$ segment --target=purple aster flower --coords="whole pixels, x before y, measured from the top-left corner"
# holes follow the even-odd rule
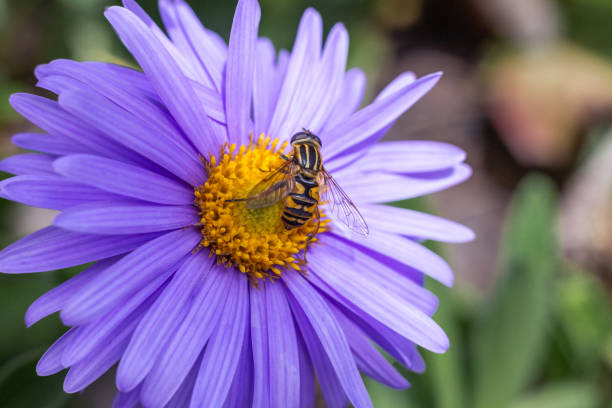
[[[435,192],[463,181],[471,174],[460,149],[441,143],[409,141],[377,143],[397,118],[435,85],[441,74],[418,77],[406,72],[394,80],[367,106],[360,109],[366,77],[358,68],[345,71],[349,37],[343,25],[335,24],[323,45],[321,17],[311,8],[303,14],[292,51],[276,51],[268,39],[257,37],[260,12],[257,0],[239,0],[228,44],[201,24],[184,1],[161,0],[159,5],[168,37],[133,0],[124,0],[124,7],[111,7],[104,13],[143,72],[107,63],[57,60],[37,68],[38,85],[58,95],[57,101],[27,94],[14,94],[9,101],[17,111],[45,132],[16,134],[13,143],[36,152],[9,157],[0,164],[0,169],[17,175],[1,183],[1,196],[24,204],[60,211],[53,224],[12,244],[0,252],[0,270],[6,273],[34,273],[92,263],[87,269],[34,301],[25,315],[28,326],[57,311],[69,330],[47,350],[36,367],[41,376],[68,369],[63,388],[70,393],[82,390],[117,363],[115,407],[179,407],[313,407],[315,375],[329,407],[372,406],[359,372],[388,386],[401,389],[410,385],[378,351],[375,344],[407,368],[420,373],[425,368],[416,346],[438,353],[448,349],[448,338],[432,318],[438,299],[422,286],[425,274],[449,286],[454,280],[447,262],[419,244],[422,239],[456,242],[471,240],[473,234],[461,225],[426,214],[380,204]],[[371,233],[366,237],[348,232],[332,202],[315,203],[307,217],[291,228],[282,217],[287,207],[307,209],[286,197],[289,192],[312,198],[316,195],[299,190],[304,182],[288,184],[282,198],[258,207],[242,201],[292,153],[286,142],[304,127],[321,137],[320,153],[326,168],[363,214]]]

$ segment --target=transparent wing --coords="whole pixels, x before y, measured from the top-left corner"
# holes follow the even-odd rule
[[[284,163],[278,168],[255,185],[251,190],[245,200],[247,208],[256,209],[267,207],[272,205],[284,199],[293,190],[295,183],[295,176],[297,172],[297,165],[291,160]]]
[[[365,236],[369,235],[369,229],[363,217],[355,205],[348,196],[326,170],[322,169],[323,186],[320,188],[322,201],[327,202],[330,210],[333,215],[347,227],[351,230]]]

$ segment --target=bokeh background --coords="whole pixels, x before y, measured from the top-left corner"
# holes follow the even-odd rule
[[[395,204],[441,214],[470,226],[478,235],[472,243],[450,246],[426,243],[449,260],[457,273],[456,286],[452,290],[430,283],[442,304],[435,317],[450,336],[452,346],[445,355],[425,354],[429,370],[421,375],[406,374],[414,386],[408,391],[391,390],[366,379],[376,408],[612,408],[612,75],[612,0],[260,0],[262,11],[260,34],[271,37],[277,47],[290,48],[302,10],[311,5],[322,13],[326,31],[337,21],[345,22],[351,37],[349,65],[363,67],[369,79],[367,101],[397,74],[409,69],[421,75],[441,69],[446,73],[437,87],[398,121],[386,139],[428,139],[454,143],[465,150],[475,175],[466,183],[426,198]],[[104,8],[118,2],[110,0],[0,0],[0,158],[17,152],[9,137],[31,127],[12,110],[6,99],[15,91],[43,92],[35,87],[34,66],[58,58],[133,63],[102,16]],[[41,353],[65,330],[55,315],[26,330],[23,319],[26,308],[35,298],[75,273],[75,269],[24,276],[0,275],[0,407],[108,407],[112,399],[113,376],[108,374],[82,394],[69,396],[61,392],[62,374],[38,379],[33,369]],[[51,222],[54,213],[0,201],[0,242],[2,246]],[[235,2],[189,1],[206,25],[228,38]],[[155,0],[140,0],[145,9],[159,21]]]

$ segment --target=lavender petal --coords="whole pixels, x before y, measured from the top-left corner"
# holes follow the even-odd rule
[[[471,241],[475,235],[471,230],[460,224],[432,215],[412,210],[382,205],[361,205],[360,211],[369,224],[382,231],[410,237],[417,237],[423,239],[437,240],[438,241],[459,243]]]
[[[78,291],[90,282],[95,277],[119,259],[119,257],[113,257],[98,262],[56,287],[42,295],[31,304],[26,312],[25,318],[26,326],[29,327],[50,314],[60,311],[68,301],[73,294]]]
[[[47,271],[74,266],[110,257],[131,251],[158,236],[158,233],[118,236],[110,236],[90,235],[68,231],[51,226],[40,230],[12,244],[0,251],[0,270],[6,273],[26,273]]]
[[[190,407],[194,408],[201,407],[221,407],[226,398],[229,391],[240,360],[240,354],[236,351],[241,350],[246,337],[249,309],[248,288],[249,282],[245,276],[232,271],[234,276],[226,296],[226,304],[222,315],[214,333],[212,334],[203,356],[198,375],[191,398]]]
[[[78,205],[94,201],[115,200],[120,200],[121,196],[79,183],[54,174],[49,174],[45,175],[26,175],[13,177],[0,182],[0,188],[7,197],[14,201],[35,207],[62,210]]]
[[[436,84],[442,73],[435,73],[418,79],[394,94],[375,102],[355,113],[347,120],[322,134],[327,143],[324,142],[324,153],[327,158],[331,158],[352,147],[367,140],[373,135],[395,120],[415,103]]]
[[[269,350],[269,373],[270,403],[272,407],[299,407],[300,397],[299,357],[297,346],[296,330],[284,289],[281,285],[271,284],[266,286],[266,307]]]
[[[266,309],[266,299],[267,291],[258,289],[254,287],[250,287],[250,328],[253,357],[254,381],[253,388],[253,408],[265,408],[270,407],[270,391],[268,377],[269,379],[270,367],[269,350],[267,338],[268,329]]]
[[[255,67],[255,53],[257,34],[261,12],[257,0],[239,0],[236,8],[230,36],[225,77],[225,103],[228,127],[228,138],[230,142],[239,144],[248,140],[249,128],[248,120],[251,112],[251,100]]]
[[[316,291],[302,276],[297,274],[285,273],[282,278],[290,293],[295,303],[292,303],[292,310],[300,309],[306,317],[326,354],[348,398],[356,408],[373,407],[360,376],[345,336],[341,328],[324,300]],[[297,324],[301,326],[304,322],[299,319]]]
[[[145,169],[98,156],[84,155],[69,155],[56,160],[53,166],[56,172],[70,179],[110,192],[137,199],[161,204],[176,205],[192,204],[194,198],[192,189],[184,184]]]
[[[200,154],[205,155],[216,150],[224,141],[223,135],[214,131],[203,108],[190,102],[195,99],[195,95],[187,80],[177,64],[160,42],[136,16],[127,10],[120,7],[111,7],[106,10],[105,15],[117,32],[122,41],[134,56],[153,85],[157,92],[181,127],[198,150]]]
[[[129,203],[117,201],[104,201],[84,204],[72,207],[57,216],[54,221],[54,225],[68,230],[92,234],[109,235],[121,235],[172,230],[183,227],[198,225],[200,218],[194,206],[169,206]]]
[[[147,243],[136,249],[106,270],[104,274],[95,277],[90,284],[74,295],[62,311],[60,316],[65,324],[72,325],[83,324],[104,314],[131,295],[148,281],[164,274],[178,263],[192,250],[196,247],[201,238],[200,232],[192,229],[185,230],[181,229],[163,235]]]
[[[14,135],[11,139],[12,143],[24,149],[58,155],[88,152],[87,148],[79,144],[75,143],[69,139],[55,135],[50,135],[42,133],[20,133]]]
[[[233,275],[223,268],[213,266],[211,270],[207,275],[203,286],[195,297],[188,314],[180,325],[145,379],[141,393],[141,400],[144,406],[155,408],[162,408],[173,396],[193,366],[215,328],[222,312]]]
[[[24,175],[28,174],[33,175],[46,175],[54,173],[52,164],[56,157],[45,154],[27,153],[11,156],[6,158],[0,162],[0,170],[15,175]]]
[[[162,352],[163,348],[172,336],[187,313],[192,293],[200,287],[207,271],[211,268],[213,259],[208,257],[203,253],[198,253],[189,257],[176,273],[166,288],[153,305],[147,312],[136,329],[118,368],[116,382],[118,390],[127,391],[135,388],[147,375]]]

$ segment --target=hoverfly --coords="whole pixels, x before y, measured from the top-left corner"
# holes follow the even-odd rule
[[[289,156],[281,154],[285,162],[253,187],[246,198],[227,201],[244,201],[247,208],[258,209],[273,205],[284,199],[284,206],[281,218],[286,229],[293,229],[302,226],[316,214],[318,223],[321,219],[318,206],[319,198],[328,203],[331,212],[349,229],[367,237],[369,230],[363,217],[349,198],[323,166],[320,150],[322,146],[320,138],[306,129],[291,136],[291,143],[293,151]]]

